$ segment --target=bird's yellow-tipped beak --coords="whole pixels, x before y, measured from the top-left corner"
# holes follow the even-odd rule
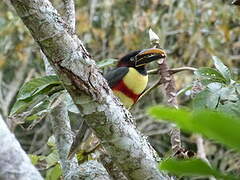
[[[136,62],[136,66],[141,66],[156,60],[161,59],[166,57],[166,54],[164,50],[156,48],[149,48],[151,49],[146,49],[141,51],[141,52],[137,54],[135,60],[136,58],[135,64]]]

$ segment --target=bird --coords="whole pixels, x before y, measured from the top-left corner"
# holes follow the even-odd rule
[[[116,68],[110,71],[104,76],[106,79],[115,96],[117,96],[125,107],[129,108],[136,103],[138,99],[147,87],[148,80],[148,76],[146,68],[146,65],[151,62],[156,60],[161,59],[166,57],[166,53],[162,49],[154,48],[139,50],[133,51],[122,57],[118,62]]]
[[[164,50],[157,48],[151,48],[147,49],[139,50],[132,51],[127,54],[121,58],[119,60],[116,67],[108,72],[104,76],[107,81],[109,86],[112,90],[115,96],[119,98],[120,102],[128,109],[132,107],[137,101],[146,88],[148,83],[148,76],[146,66],[149,63],[161,59],[166,58],[166,54]],[[87,134],[88,126],[84,120],[79,131],[73,143],[68,156],[69,159],[73,157],[73,155],[79,150],[79,146],[90,133],[89,130]]]

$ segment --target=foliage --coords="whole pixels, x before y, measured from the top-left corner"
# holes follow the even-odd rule
[[[30,154],[29,156],[32,162],[35,166],[39,168],[43,171],[46,171],[46,180],[55,180],[60,178],[61,175],[62,177],[62,171],[61,167],[59,163],[59,158],[58,151],[56,147],[55,140],[53,136],[51,136],[48,141],[47,143],[50,148],[50,152],[49,155],[46,156],[42,155],[36,155]]]
[[[225,112],[229,115],[239,117],[240,106],[239,101],[240,88],[237,80],[239,76],[239,59],[240,45],[239,40],[240,30],[239,23],[240,11],[232,6],[226,1],[212,0],[214,1],[174,0],[141,0],[137,1],[121,0],[111,1],[113,0],[96,1],[76,0],[76,32],[100,67],[104,71],[120,57],[131,50],[148,48],[150,43],[147,34],[150,27],[160,36],[159,42],[168,54],[168,63],[174,67],[189,66],[202,67],[195,72],[195,76],[188,74],[175,75],[177,88],[183,90],[179,97],[180,104],[186,106],[191,100],[192,109],[197,110],[208,109]],[[45,118],[46,114],[51,110],[51,104],[59,94],[55,94],[63,89],[59,83],[49,80],[45,81],[46,87],[35,79],[44,75],[44,67],[39,53],[39,49],[34,43],[30,34],[21,21],[15,14],[8,3],[0,3],[0,112],[6,119],[9,115],[10,109],[14,120],[20,114],[20,120],[24,119],[23,125],[16,128],[14,132],[27,152],[34,154],[47,155],[51,153],[51,148],[38,148],[46,144],[46,140],[50,136],[51,128]],[[139,102],[132,111],[137,120],[138,128],[149,137],[150,141],[161,156],[165,154],[170,148],[168,135],[169,125],[163,122],[155,122],[145,114],[144,109],[148,106],[163,102],[162,94],[156,89],[150,95]],[[206,148],[208,157],[220,171],[228,171],[240,174],[240,158],[238,154],[214,142],[207,140]],[[183,144],[196,150],[189,135],[183,134]],[[70,97],[68,101],[69,109],[73,112],[77,112]],[[56,0],[53,3],[61,13],[62,1]],[[217,57],[230,67],[231,72],[223,66]],[[30,123],[34,126],[33,130],[22,128]],[[23,84],[28,92],[17,92]],[[191,87],[192,100],[186,95]],[[194,78],[198,81],[201,87],[195,87]],[[33,82],[32,87],[26,85],[29,80]],[[15,95],[23,93],[22,99]],[[209,61],[212,56],[215,61]],[[210,68],[214,65],[217,69]],[[152,76],[150,80],[157,77]],[[27,88],[35,87],[31,90]]]
[[[193,112],[188,111],[183,109],[178,110],[165,107],[156,106],[150,109],[150,114],[159,119],[168,120],[175,123],[184,130],[190,131],[191,132],[200,133],[209,138],[216,140],[233,148],[240,150],[240,145],[239,141],[240,135],[238,132],[240,131],[240,119],[235,117],[230,116],[219,112],[215,112],[207,110],[201,110]]]
[[[233,80],[229,68],[224,65],[216,56],[213,57],[214,63],[217,69],[209,68],[202,68],[198,69],[195,73],[197,77],[203,85],[202,88],[204,89],[200,92],[199,92],[193,100],[193,109],[202,109],[206,108],[210,109],[214,109],[218,111],[229,113],[232,115],[239,116],[240,114],[240,94],[239,92],[240,84]]]
[[[188,159],[182,160],[172,159],[168,159],[161,162],[159,167],[161,170],[171,172],[179,176],[214,176],[219,179],[228,180],[237,180],[237,177],[236,177],[229,175],[222,174],[222,173],[216,170],[211,167],[207,163],[200,159]]]
[[[218,142],[240,151],[240,145],[239,141],[240,137],[239,133],[240,129],[240,121],[239,117],[240,111],[240,98],[238,90],[240,85],[233,80],[229,68],[222,63],[215,55],[213,58],[214,64],[217,69],[209,68],[200,68],[194,73],[202,84],[202,91],[198,92],[193,100],[193,112],[186,109],[174,109],[166,107],[157,106],[150,108],[149,113],[156,118],[170,121],[178,125],[180,128],[189,132],[198,133],[203,135]],[[179,175],[198,175],[209,176],[211,175],[221,179],[238,179],[231,176],[226,176],[219,172],[213,169],[206,163],[201,160],[192,159],[188,160],[181,160],[167,159],[160,164],[160,169]]]

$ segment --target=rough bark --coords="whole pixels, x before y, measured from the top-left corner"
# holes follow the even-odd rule
[[[18,14],[30,31],[35,40],[39,45],[67,89],[84,118],[100,140],[101,140],[104,147],[124,173],[130,179],[166,179],[166,176],[159,172],[154,156],[153,150],[145,139],[135,127],[132,122],[132,117],[129,113],[118,101],[114,96],[106,81],[96,67],[95,62],[89,58],[88,54],[81,45],[79,47],[77,41],[71,37],[66,30],[67,26],[57,12],[47,0],[11,0]]]
[[[110,179],[109,175],[105,169],[100,163],[95,160],[91,160],[86,162],[82,164],[81,164],[76,172],[70,171],[75,174],[69,174],[69,175],[72,179],[85,180],[110,180],[111,178]],[[69,177],[68,179],[70,179]]]
[[[1,115],[0,116],[0,142],[1,146],[0,151],[0,179],[7,180],[33,180],[31,179],[39,180],[43,180],[43,179],[40,174],[34,166],[32,165],[30,160],[26,153],[24,152],[19,143],[16,139],[14,135],[10,132],[3,119]]]
[[[68,113],[65,105],[64,102],[60,102],[64,98],[59,98],[57,104],[57,105],[51,112],[51,113],[48,117],[48,118],[52,123],[55,138],[59,156],[60,162],[65,179],[71,179],[70,175],[68,174],[74,174],[73,172],[77,172],[78,166],[77,160],[78,159],[74,158],[70,160],[67,159],[67,155],[73,141],[72,135],[71,133],[70,122],[68,118]]]
[[[159,74],[161,78],[162,83],[164,87],[166,96],[167,97],[167,101],[169,105],[174,107],[178,109],[178,105],[176,95],[176,87],[174,77],[170,74],[168,65],[165,58],[164,60],[158,62],[159,64]],[[181,136],[180,129],[174,126],[170,132],[171,140],[172,150],[174,154],[182,149],[181,144]]]

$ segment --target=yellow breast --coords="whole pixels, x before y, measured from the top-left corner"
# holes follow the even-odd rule
[[[127,96],[123,93],[120,91],[113,90],[115,96],[117,96],[126,108],[130,108],[134,103],[134,100]]]
[[[147,85],[148,81],[148,77],[147,75],[143,75],[140,73],[135,69],[130,67],[129,70],[129,72],[124,76],[123,80],[125,85],[131,90],[132,90],[133,93],[137,94],[141,94],[145,89]]]

